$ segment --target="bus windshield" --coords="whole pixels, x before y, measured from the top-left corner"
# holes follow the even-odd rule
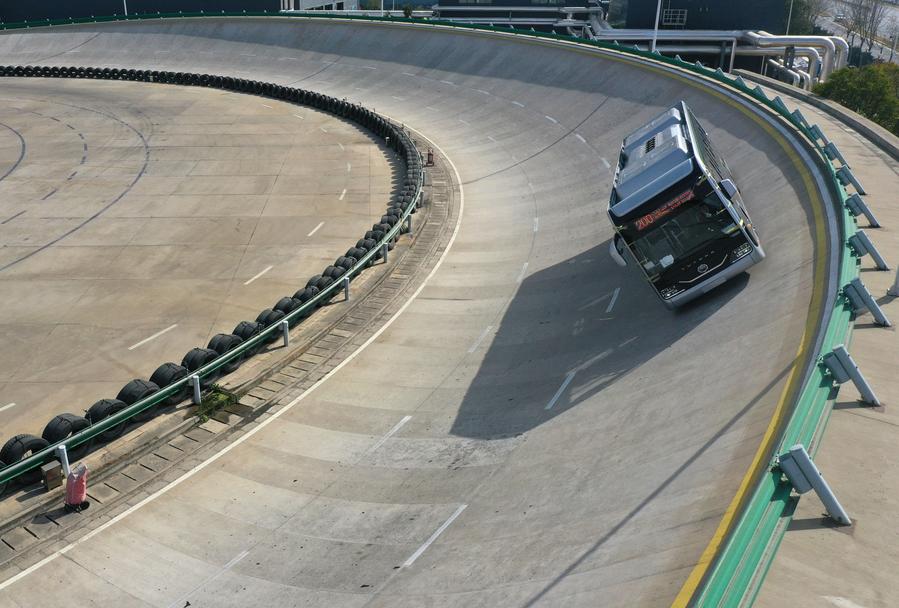
[[[712,241],[731,236],[740,229],[715,192],[704,178],[693,187],[687,187],[684,191],[656,209],[630,223],[623,232],[639,262],[652,280],[678,261],[696,252]]]

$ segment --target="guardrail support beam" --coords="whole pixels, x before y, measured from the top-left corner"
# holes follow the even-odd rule
[[[290,338],[289,335],[289,325],[288,321],[284,320],[279,323],[282,332],[283,344],[284,347],[288,347]]]
[[[834,142],[830,141],[824,146],[823,151],[826,157],[832,161],[837,159],[844,166],[851,169],[849,164],[841,153]]]
[[[876,217],[858,193],[854,193],[846,199],[845,204],[850,213],[855,217],[864,214],[869,223],[870,227],[878,228],[882,227]]]
[[[803,494],[813,489],[825,507],[828,516],[838,523],[847,526],[853,523],[834,493],[812,460],[805,448],[802,444],[796,444],[783,454],[778,457],[778,466],[793,486],[797,493]]]
[[[344,294],[345,301],[350,301],[350,277],[348,276],[343,278]]]
[[[841,384],[851,380],[861,395],[863,402],[879,407],[881,403],[875,394],[872,388],[863,375],[855,362],[849,354],[844,345],[840,344],[835,347],[833,351],[824,355],[822,362],[830,372],[835,382]]]
[[[200,379],[198,375],[194,374],[195,375],[190,376],[190,381],[192,388],[192,402],[195,404],[200,404],[201,400]]]
[[[843,166],[836,170],[836,177],[844,187],[851,184],[859,194],[863,195],[867,194],[865,189],[847,166]]]
[[[385,242],[382,246],[382,253],[383,263],[386,264],[387,262],[388,256],[389,244]]]
[[[410,213],[407,217],[406,224],[406,232],[411,235],[413,230],[413,221],[412,216]]]
[[[858,231],[848,239],[849,244],[856,252],[859,257],[864,257],[866,254],[871,256],[878,270],[888,270],[890,269],[886,261],[863,229]]]
[[[870,311],[877,324],[886,327],[890,327],[891,323],[869,291],[859,278],[854,278],[842,289],[852,305],[855,313],[865,309]]]
[[[887,292],[888,295],[895,297],[899,297],[899,269],[897,269],[896,277],[892,286]]]

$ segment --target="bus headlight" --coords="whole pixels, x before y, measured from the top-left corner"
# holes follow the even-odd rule
[[[751,245],[747,242],[744,242],[732,251],[730,255],[730,261],[733,262],[738,260],[742,258],[751,253],[752,249]]]
[[[670,299],[684,290],[676,287],[666,287],[658,291],[661,297],[666,300]]]

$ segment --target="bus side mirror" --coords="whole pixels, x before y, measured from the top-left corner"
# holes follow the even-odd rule
[[[729,199],[733,199],[737,193],[737,189],[734,183],[729,179],[725,179],[720,182],[720,186],[724,191]]]
[[[610,255],[617,265],[624,267],[627,265],[627,261],[624,256],[624,250],[625,246],[622,237],[616,233],[609,246],[609,251]]]

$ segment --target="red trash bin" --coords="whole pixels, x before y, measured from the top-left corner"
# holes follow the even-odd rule
[[[65,503],[66,509],[70,510],[79,511],[88,508],[89,504],[86,498],[87,479],[89,471],[82,462],[72,469],[67,478],[65,498]]]

